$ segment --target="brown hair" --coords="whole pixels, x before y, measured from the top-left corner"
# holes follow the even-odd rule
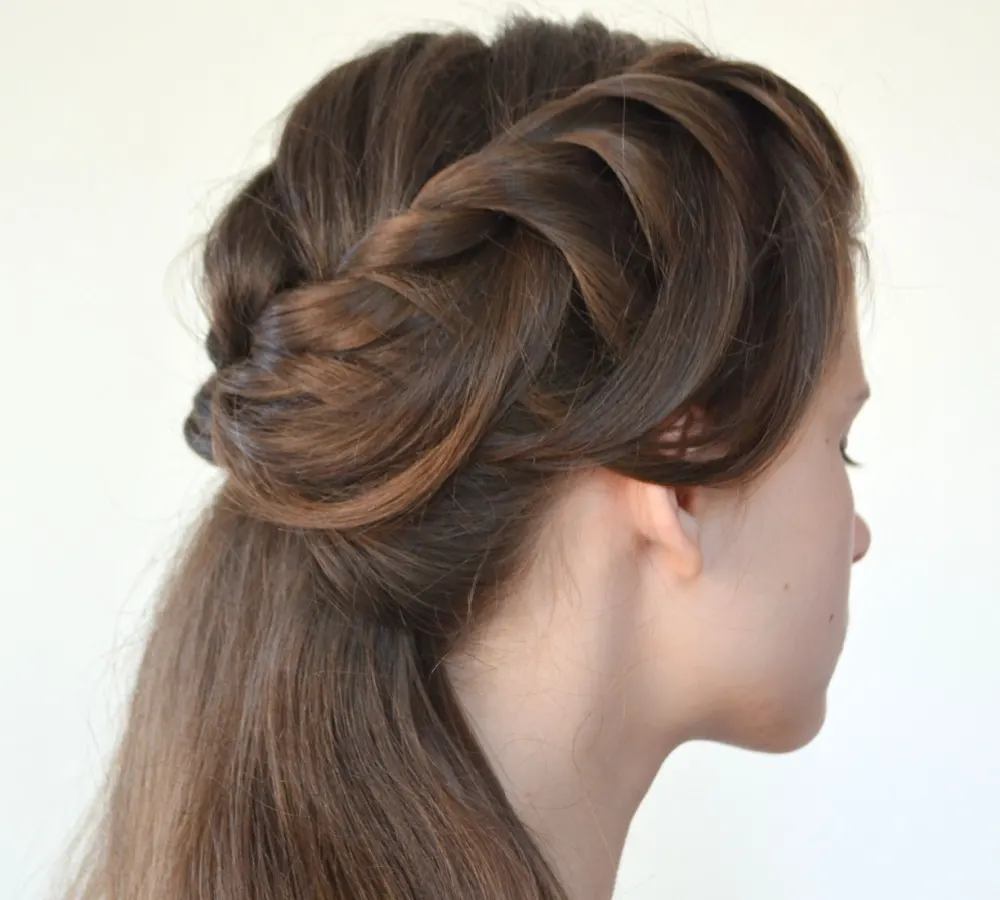
[[[585,17],[568,24],[516,16],[489,43],[469,32],[411,33],[373,48],[327,74],[291,108],[274,157],[228,203],[206,237],[203,262],[211,377],[198,394],[184,433],[191,447],[225,473],[222,487],[195,523],[162,590],[96,829],[69,895],[87,900],[371,900],[565,897],[553,871],[510,805],[463,715],[440,662],[474,631],[530,563],[534,537],[571,474],[602,466],[628,477],[669,485],[743,484],[760,473],[791,438],[837,345],[852,296],[862,193],[848,153],[826,117],[803,93],[765,68],[724,59],[687,43],[649,43]],[[698,411],[698,429],[670,428]]]

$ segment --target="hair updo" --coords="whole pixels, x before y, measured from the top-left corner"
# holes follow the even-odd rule
[[[217,371],[199,393],[185,431],[192,448],[227,470],[227,494],[250,513],[292,527],[352,529],[398,519],[429,504],[447,481],[517,472],[523,479],[603,465],[637,478],[676,484],[747,478],[773,458],[798,421],[834,344],[853,277],[849,252],[857,226],[859,188],[846,152],[821,113],[801,93],[765,69],[718,60],[684,43],[665,44],[645,52],[632,40],[606,49],[618,62],[581,56],[557,72],[525,58],[524,95],[503,104],[490,74],[493,55],[475,37],[416,34],[333,72],[301,99],[288,120],[275,159],[254,177],[219,218],[206,243],[204,292],[211,322],[206,345]],[[664,445],[665,426],[695,407],[706,412],[705,426],[675,447]],[[689,461],[692,441],[711,452]]]

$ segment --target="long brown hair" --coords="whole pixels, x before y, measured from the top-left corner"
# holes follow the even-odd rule
[[[124,729],[85,851],[66,896],[88,900],[456,900],[565,897],[551,866],[516,815],[471,731],[441,665],[527,570],[539,528],[572,474],[602,466],[628,477],[667,485],[742,484],[759,475],[791,437],[835,348],[853,295],[862,194],[848,153],[826,117],[801,91],[765,68],[721,58],[688,43],[649,43],[585,17],[567,24],[516,15],[489,42],[469,32],[411,33],[375,47],[326,74],[291,107],[275,153],[224,208],[205,239],[203,296],[209,323],[206,347],[216,371],[198,393],[183,433],[191,447],[223,472],[222,487],[192,525],[159,597]],[[670,428],[698,411],[697,429]]]

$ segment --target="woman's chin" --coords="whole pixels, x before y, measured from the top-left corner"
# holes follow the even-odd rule
[[[800,697],[797,703],[775,704],[766,712],[759,710],[753,722],[744,722],[742,726],[722,742],[757,752],[777,754],[786,754],[802,749],[813,741],[821,731],[826,719],[827,710],[826,689],[805,701]]]

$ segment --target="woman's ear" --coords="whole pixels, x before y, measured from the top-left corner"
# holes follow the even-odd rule
[[[637,483],[640,528],[646,540],[661,548],[666,555],[666,561],[680,579],[690,579],[700,574],[703,566],[702,536],[696,512],[697,487],[667,487],[651,484]],[[677,418],[665,429],[662,436],[666,453],[693,456],[699,452],[691,449],[688,441],[699,436],[706,423],[706,414],[699,408],[693,406]]]
[[[664,564],[681,580],[689,580],[702,573],[703,557],[699,524],[692,510],[691,495],[693,489],[669,487],[637,481],[633,485],[636,527],[648,550],[661,556]]]

